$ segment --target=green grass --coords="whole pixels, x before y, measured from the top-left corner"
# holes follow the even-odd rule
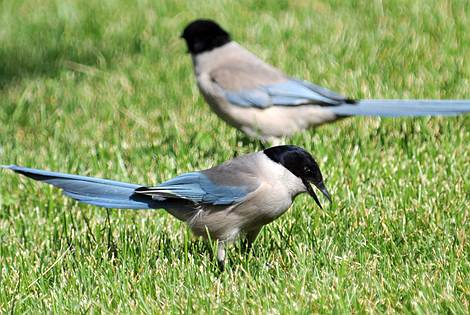
[[[470,297],[470,180],[470,115],[464,117],[403,119],[352,118],[293,137],[289,142],[305,147],[317,157],[335,202],[321,211],[308,196],[301,196],[284,216],[264,228],[251,255],[244,256],[237,245],[230,247],[228,269],[219,275],[210,247],[192,237],[186,226],[162,211],[109,211],[109,221],[106,209],[82,205],[61,196],[61,191],[1,170],[0,174],[0,313],[48,312],[231,313],[468,313]],[[218,120],[199,95],[193,78],[191,61],[179,36],[184,25],[196,17],[212,17],[233,33],[235,39],[291,75],[307,79],[353,97],[408,98],[470,98],[470,5],[468,1],[365,1],[346,3],[342,1],[241,1],[175,2],[140,1],[6,0],[0,2],[0,164],[12,164],[152,185],[183,172],[206,168],[240,154],[261,149],[255,144],[237,144],[237,132]]]

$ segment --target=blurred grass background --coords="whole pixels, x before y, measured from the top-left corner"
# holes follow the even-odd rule
[[[300,196],[290,211],[263,230],[251,255],[243,255],[236,244],[230,248],[228,271],[219,275],[209,246],[193,238],[185,226],[162,211],[112,211],[78,204],[61,196],[59,191],[4,171],[0,172],[0,311],[15,313],[47,312],[162,313],[362,313],[367,312],[468,313],[470,284],[469,216],[470,200],[470,116],[465,117],[402,119],[352,118],[293,137],[290,142],[304,147],[317,156],[335,203],[321,211],[307,196]],[[0,2],[0,164],[12,164],[152,185],[186,171],[206,168],[237,155],[261,149],[256,144],[240,145],[236,131],[217,119],[204,102],[195,85],[189,56],[179,35],[186,24],[197,17],[213,18],[232,33],[233,38],[286,72],[356,98],[470,98],[470,2],[466,1],[284,1],[148,1],[4,0]]]

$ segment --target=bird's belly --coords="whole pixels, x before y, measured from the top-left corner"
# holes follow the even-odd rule
[[[200,90],[207,103],[208,103],[212,110],[214,112],[222,119],[230,125],[238,129],[242,129],[241,128],[245,122],[245,118],[238,116],[238,112],[234,111],[233,106],[229,103],[227,103],[223,97],[217,94],[213,93],[207,93],[204,88],[200,88]]]
[[[273,137],[277,138],[285,136],[289,136],[297,132],[316,126],[336,120],[336,115],[319,106],[311,105],[303,106],[275,106],[264,109],[236,107],[232,109],[232,113],[226,113],[233,119],[237,119],[241,129],[250,135],[254,134],[266,138]]]
[[[291,206],[292,202],[291,197],[278,195],[266,200],[253,200],[249,202],[243,203],[224,209],[206,209],[201,211],[187,222],[194,234],[206,238],[209,236],[213,239],[226,240],[232,240],[236,238],[240,232],[249,231],[253,229],[267,224],[273,221],[284,213]]]
[[[228,241],[235,239],[238,235],[241,229],[242,223],[241,225],[242,219],[234,213],[231,213],[229,209],[218,210],[216,209],[204,209],[206,210],[201,210],[193,217],[189,220],[187,222],[192,231],[195,235],[200,237]]]

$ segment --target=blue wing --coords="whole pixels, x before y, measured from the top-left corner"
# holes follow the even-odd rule
[[[300,105],[313,104],[325,106],[334,106],[346,103],[352,103],[354,102],[336,93],[306,81],[290,78],[283,82],[266,85],[260,85],[253,89],[248,89],[236,91],[222,89],[228,101],[234,105],[245,107],[250,107],[265,108],[273,106],[296,106]]]
[[[145,187],[137,189],[136,193],[147,195],[151,195],[155,200],[164,200],[170,198],[177,198],[186,199],[196,203],[201,203],[217,205],[230,205],[242,201],[248,193],[247,187],[241,186],[218,185],[201,172],[192,172],[190,173],[183,174],[154,187]]]

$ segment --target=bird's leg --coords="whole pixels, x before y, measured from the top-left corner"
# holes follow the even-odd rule
[[[277,146],[282,145],[286,143],[286,139],[283,137],[279,138],[270,138],[270,145],[273,146]]]
[[[239,154],[238,150],[240,146],[243,146],[243,144],[240,140],[240,137],[239,132],[236,132],[235,137],[235,145],[233,146],[234,154],[232,155],[236,156],[240,155]]]
[[[269,142],[261,139],[258,139],[257,142],[258,146],[263,150],[264,150],[270,147],[270,146]]]
[[[245,239],[243,240],[242,247],[246,253],[249,253],[251,250],[253,243],[257,237],[261,229],[262,228],[258,228],[256,229],[251,231],[247,233]]]
[[[225,244],[224,242],[219,240],[217,244],[218,244],[217,253],[217,259],[220,270],[223,271],[225,267]]]

